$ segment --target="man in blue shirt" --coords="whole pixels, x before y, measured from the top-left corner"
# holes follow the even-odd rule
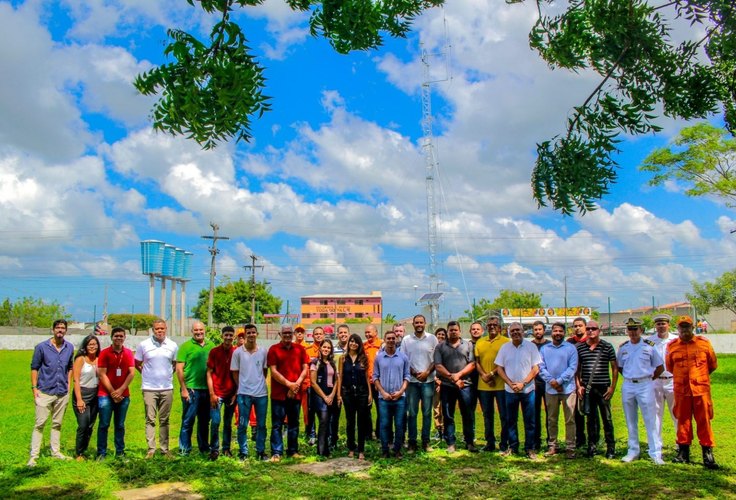
[[[50,416],[52,421],[50,436],[51,455],[55,458],[62,459],[69,459],[60,451],[60,435],[62,422],[68,403],[74,352],[74,346],[64,338],[67,332],[67,320],[61,319],[55,321],[52,326],[53,338],[36,345],[31,363],[31,380],[35,406],[35,424],[32,434],[30,456],[27,467],[35,467],[39,456],[43,435],[43,429]]]
[[[552,342],[544,345],[539,352],[542,360],[540,364],[540,375],[545,383],[544,392],[546,407],[549,448],[545,456],[552,456],[558,453],[557,441],[560,404],[563,409],[565,427],[566,457],[570,459],[575,458],[576,432],[575,414],[576,402],[576,389],[575,376],[578,365],[578,357],[577,350],[573,344],[565,341],[565,324],[557,322],[552,325]]]
[[[389,458],[389,437],[392,421],[395,427],[393,452],[396,458],[402,458],[401,452],[406,421],[406,401],[405,392],[408,386],[410,378],[409,360],[405,354],[396,350],[397,337],[393,331],[389,331],[384,336],[385,348],[377,353],[374,363],[372,379],[378,393],[378,398],[380,426],[380,435],[383,458]]]

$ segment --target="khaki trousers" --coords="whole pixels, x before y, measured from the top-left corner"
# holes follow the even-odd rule
[[[576,443],[576,433],[575,414],[577,397],[574,391],[569,394],[553,394],[545,393],[548,431],[548,443],[550,448],[557,448],[558,444],[559,416],[561,406],[563,411],[565,430],[565,441],[567,450],[574,450]]]
[[[69,399],[69,393],[62,396],[50,395],[41,392],[35,399],[35,424],[32,434],[30,456],[31,459],[38,459],[43,439],[43,431],[46,423],[50,416],[52,421],[50,436],[50,446],[52,455],[57,457],[61,455],[60,445],[61,427]]]
[[[149,453],[156,450],[155,432],[156,428],[156,419],[158,416],[159,430],[159,445],[162,453],[167,453],[169,450],[169,420],[173,399],[173,390],[166,390],[162,391],[143,391],[143,397],[145,412],[145,418],[146,426],[145,431],[148,449]]]

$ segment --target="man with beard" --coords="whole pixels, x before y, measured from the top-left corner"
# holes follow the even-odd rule
[[[404,340],[402,351],[408,358],[410,362],[410,379],[407,391],[408,419],[408,453],[415,453],[417,449],[417,420],[420,403],[422,408],[422,448],[428,452],[432,417],[432,402],[435,386],[434,350],[437,344],[437,339],[433,334],[425,332],[426,320],[423,315],[416,315],[413,319],[414,332]]]
[[[546,405],[548,440],[549,447],[546,456],[552,456],[558,453],[558,431],[559,409],[562,405],[565,426],[566,458],[571,459],[576,457],[575,446],[575,421],[574,416],[576,401],[575,386],[575,376],[578,365],[578,357],[577,350],[573,344],[564,341],[565,329],[564,324],[559,322],[552,325],[552,341],[540,349],[540,355],[542,359],[540,366],[540,375],[546,384],[543,389]]]
[[[60,451],[61,428],[68,401],[74,353],[74,346],[64,338],[67,332],[67,320],[61,319],[54,321],[52,328],[53,337],[36,345],[31,363],[31,381],[35,407],[35,424],[32,434],[30,458],[26,466],[35,467],[39,456],[43,437],[43,428],[50,417],[52,421],[50,440],[51,453],[54,458],[63,459],[69,459]]]
[[[463,435],[467,450],[471,452],[478,452],[474,440],[474,430],[472,410],[472,381],[470,375],[475,369],[475,362],[474,351],[471,343],[461,338],[460,324],[456,321],[450,321],[447,326],[448,336],[447,341],[437,345],[434,354],[434,363],[442,384],[440,390],[440,394],[448,453],[452,453],[456,450],[455,423],[455,406],[459,404],[463,425]]]

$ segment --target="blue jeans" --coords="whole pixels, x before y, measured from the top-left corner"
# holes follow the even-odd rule
[[[232,427],[232,421],[236,406],[235,402],[229,404],[230,397],[226,400],[218,397],[217,408],[210,408],[210,452],[219,452],[220,445],[219,438],[219,427],[222,419],[224,423],[222,440],[223,438],[222,451],[229,451],[231,447]],[[224,405],[224,417],[221,413]]]
[[[271,449],[272,455],[283,455],[284,451],[284,447],[282,430],[284,425],[284,420],[288,418],[287,429],[287,444],[286,455],[290,456],[298,452],[299,416],[300,418],[301,401],[298,399],[287,399],[283,400],[271,399]]]
[[[411,446],[416,446],[418,433],[417,422],[420,400],[422,408],[422,435],[421,433],[422,444],[429,444],[432,421],[432,404],[435,388],[435,381],[426,383],[416,382],[409,382],[406,394],[408,410],[408,444]]]
[[[495,448],[497,439],[496,441],[494,422],[494,399],[495,401],[501,426],[500,445],[500,450],[505,451],[508,447],[509,442],[507,417],[506,394],[506,390],[497,390],[493,391],[478,391],[479,400],[481,405],[484,421],[486,446],[490,448]]]
[[[518,425],[519,405],[521,405],[523,419],[525,431],[525,437],[524,450],[527,452],[534,450],[534,437],[535,425],[534,406],[535,390],[528,393],[511,393],[507,392],[506,396],[509,433],[509,446],[514,452],[518,452],[520,444],[518,430]]]
[[[117,456],[124,455],[125,449],[125,421],[130,401],[130,397],[126,397],[116,404],[110,396],[98,396],[99,418],[99,422],[97,436],[97,455],[105,457],[107,453],[107,447],[108,433],[111,421],[114,414],[114,443]]]
[[[406,397],[402,397],[397,400],[387,401],[381,398],[378,399],[378,407],[380,419],[380,439],[383,452],[388,452],[389,438],[391,434],[392,422],[394,426],[394,444],[393,449],[395,452],[402,451],[406,420]]]
[[[239,457],[243,458],[247,457],[249,452],[248,447],[247,431],[252,407],[255,407],[256,422],[256,452],[259,457],[265,454],[266,424],[266,420],[268,404],[268,396],[257,397],[240,394],[237,397],[237,402],[239,413],[239,417],[237,433],[237,439],[239,447]]]
[[[209,391],[206,389],[188,389],[189,397],[189,401],[182,399],[183,406],[182,415],[182,424],[179,437],[179,450],[181,455],[188,455],[192,449],[192,434],[194,427],[195,417],[197,422],[197,442],[200,453],[209,453],[209,448],[208,439],[210,410]]]
[[[475,399],[472,387],[466,386],[461,389],[456,386],[450,386],[442,384],[440,393],[445,429],[445,438],[448,445],[454,445],[456,441],[455,430],[455,412],[456,404],[458,405],[461,413],[463,428],[463,436],[466,444],[474,444],[474,415],[473,410],[475,403]]]

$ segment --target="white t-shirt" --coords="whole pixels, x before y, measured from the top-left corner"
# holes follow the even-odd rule
[[[138,344],[135,354],[135,360],[142,361],[141,382],[141,387],[143,391],[152,391],[173,390],[173,368],[177,353],[178,347],[176,343],[166,337],[162,343],[158,343],[152,336]]]
[[[515,382],[521,382],[528,376],[533,366],[541,363],[541,359],[538,348],[530,341],[523,339],[521,344],[517,348],[512,342],[508,342],[502,345],[495,360],[496,365],[503,367],[509,379]],[[535,389],[535,382],[533,377],[524,387],[523,393],[529,393]],[[514,392],[507,383],[505,387],[506,392],[512,393]]]
[[[245,345],[234,350],[230,367],[231,371],[239,371],[238,386],[237,394],[255,397],[267,396],[266,380],[264,374],[264,370],[267,360],[267,351],[259,347],[252,353],[246,350]]]
[[[424,372],[434,361],[434,350],[438,343],[436,337],[432,334],[425,332],[421,340],[412,332],[404,337],[401,351],[410,359],[410,369],[415,372]],[[435,372],[434,369],[423,383],[430,383],[435,381]],[[420,382],[413,374],[410,378],[410,382]]]

